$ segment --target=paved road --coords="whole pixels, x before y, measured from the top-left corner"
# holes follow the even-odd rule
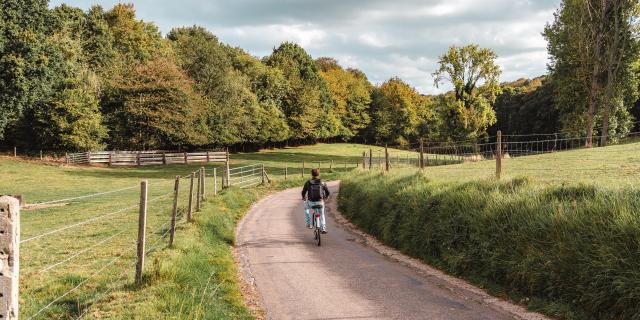
[[[238,249],[248,267],[260,294],[269,319],[495,319],[514,319],[507,314],[497,311],[442,287],[442,283],[435,283],[412,269],[389,259],[370,248],[355,241],[358,236],[337,225],[331,215],[327,215],[329,233],[323,236],[322,246],[318,248],[314,242],[312,231],[305,228],[299,189],[290,189],[271,196],[258,203],[247,215],[238,230]],[[330,188],[337,192],[338,185],[334,182]]]

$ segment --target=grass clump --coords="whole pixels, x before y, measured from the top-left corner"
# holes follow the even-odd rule
[[[420,174],[412,173],[385,174],[360,172],[343,179],[339,198],[340,208],[344,214],[365,231],[408,254],[428,262],[448,272],[520,298],[532,308],[560,318],[577,319],[636,319],[640,313],[640,217],[637,209],[640,204],[640,192],[630,187],[618,189],[594,186],[590,184],[540,185],[527,178],[514,178],[506,181],[480,180],[461,182],[432,180]]]

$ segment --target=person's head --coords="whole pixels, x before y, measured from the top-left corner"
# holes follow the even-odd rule
[[[315,168],[311,170],[311,174],[313,178],[315,178],[319,177],[320,173],[320,169],[319,168]]]

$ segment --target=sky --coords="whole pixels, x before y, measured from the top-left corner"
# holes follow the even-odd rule
[[[554,11],[560,6],[560,0],[293,0],[141,0],[128,2],[135,4],[138,18],[155,23],[164,34],[175,27],[198,25],[205,27],[218,36],[221,41],[244,49],[254,56],[262,57],[270,54],[274,47],[285,41],[295,42],[305,48],[314,58],[328,56],[336,58],[343,67],[353,67],[362,70],[373,83],[379,84],[394,76],[400,77],[424,94],[442,93],[451,87],[434,85],[432,73],[436,70],[438,58],[452,45],[460,46],[473,43],[496,51],[502,72],[500,81],[508,81],[539,76],[546,73],[548,58],[545,39],[541,35],[546,23],[552,21]],[[97,4],[109,8],[122,1],[108,0],[50,0],[50,7],[64,3],[85,9]]]

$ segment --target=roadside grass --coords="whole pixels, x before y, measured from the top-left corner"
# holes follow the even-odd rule
[[[180,319],[246,319],[252,317],[243,305],[236,281],[237,275],[231,252],[236,222],[257,198],[273,190],[302,185],[309,175],[308,170],[292,172],[285,181],[283,171],[274,170],[285,167],[271,152],[256,156],[232,155],[232,167],[263,161],[273,183],[266,186],[247,189],[231,188],[213,198],[213,178],[207,177],[207,199],[201,212],[194,213],[194,223],[187,223],[184,215],[187,208],[189,185],[189,177],[181,179],[179,198],[179,217],[174,248],[167,248],[169,224],[173,198],[174,176],[179,175],[185,177],[202,165],[180,165],[120,168],[69,166],[56,163],[17,160],[7,157],[0,158],[0,169],[6,182],[0,185],[0,194],[23,195],[28,205],[116,190],[123,190],[98,196],[63,201],[59,203],[23,209],[21,213],[21,254],[20,293],[21,317],[28,319],[64,319],[81,317],[91,319],[133,318],[140,319],[166,318],[168,314]],[[149,180],[149,203],[147,221],[147,256],[143,285],[134,285],[139,194],[141,180]],[[323,177],[328,180],[335,179],[345,172],[355,169],[351,166],[323,170]],[[204,165],[210,175],[214,167],[218,169],[218,188],[220,188],[223,165]],[[304,148],[310,161],[316,151]],[[325,153],[323,159],[332,158],[332,153]]]
[[[579,150],[504,160],[502,180],[495,181],[495,163],[491,161],[427,168],[422,173],[415,169],[402,169],[389,172],[355,172],[343,178],[339,200],[341,212],[363,229],[387,244],[455,275],[461,276],[498,294],[507,296],[533,309],[561,319],[635,319],[640,313],[640,241],[640,191],[637,186],[640,169],[640,143]]]

